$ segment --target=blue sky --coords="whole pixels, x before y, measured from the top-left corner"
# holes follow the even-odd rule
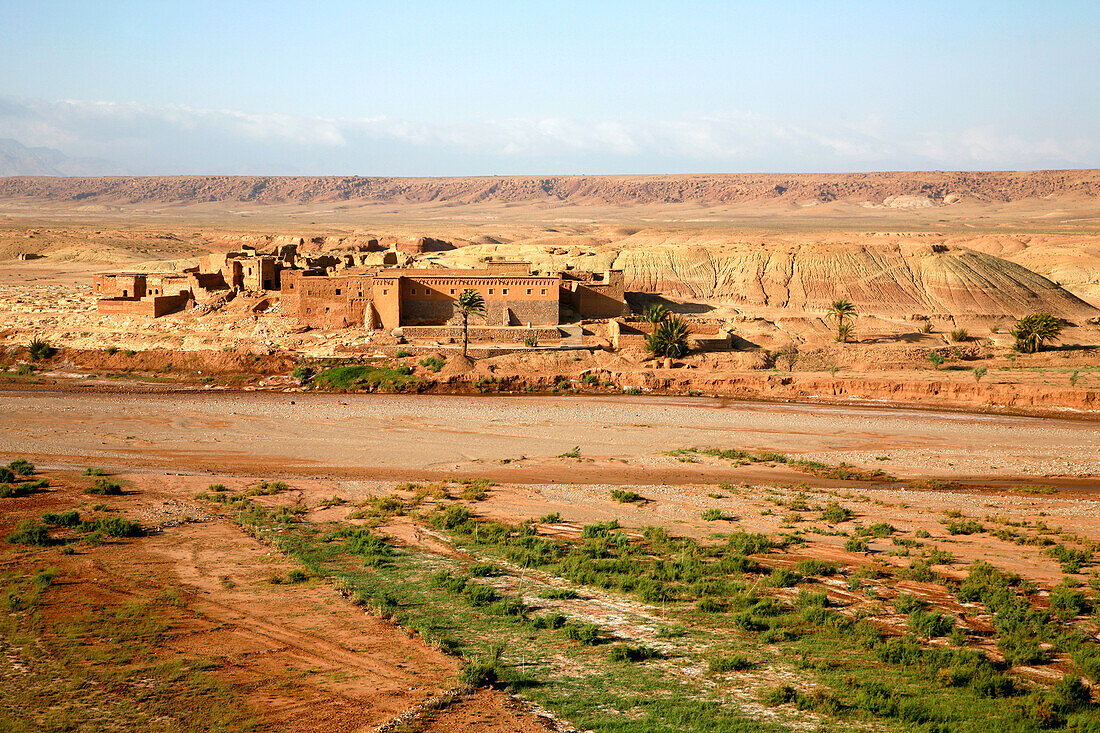
[[[199,173],[414,175],[812,171],[1100,167],[1100,3],[1092,2],[537,2],[67,2],[0,0],[0,137],[110,161],[121,171],[138,174]]]

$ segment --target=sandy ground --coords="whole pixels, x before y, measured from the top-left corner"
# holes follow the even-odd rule
[[[1100,442],[1095,421],[906,410],[772,404],[698,398],[614,397],[491,397],[232,393],[118,394],[0,391],[0,454],[32,454],[47,462],[92,460],[107,467],[141,466],[212,473],[275,473],[294,476],[423,477],[474,475],[519,482],[566,482],[675,483],[756,479],[801,480],[808,478],[787,468],[733,467],[720,461],[681,462],[663,452],[694,446],[777,451],[834,464],[846,462],[908,478],[1100,477]],[[580,460],[556,458],[579,445]]]

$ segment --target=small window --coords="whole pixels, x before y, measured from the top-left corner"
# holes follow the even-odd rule
[[[337,295],[341,295],[342,291],[341,288],[336,288],[335,290],[335,294]]]
[[[450,292],[451,295],[455,295],[456,291],[454,288],[451,288],[449,292]]]
[[[488,289],[488,295],[492,295],[494,294],[494,290],[492,288]]]
[[[293,283],[291,283],[288,285],[288,289],[294,289],[294,287],[295,287]]]
[[[361,298],[363,297],[363,293],[361,290],[358,294],[358,297]]]
[[[509,292],[507,288],[503,288],[505,289],[502,289],[502,294],[504,295],[508,295]]]
[[[526,294],[528,295],[532,295],[533,290],[529,288],[526,290]]]
[[[541,295],[545,295],[546,293],[546,289],[541,289],[540,293]]]
[[[384,289],[382,292],[383,296],[388,295],[388,290]]]
[[[412,295],[416,295],[417,292],[415,287],[410,289],[410,294]]]

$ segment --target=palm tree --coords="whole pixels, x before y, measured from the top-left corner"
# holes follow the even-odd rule
[[[468,346],[468,319],[471,314],[481,314],[485,312],[486,308],[484,299],[478,291],[471,289],[467,289],[460,294],[457,300],[457,306],[463,318],[463,359],[467,358]]]
[[[1019,319],[1010,333],[1016,338],[1014,349],[1022,353],[1035,353],[1042,350],[1044,341],[1051,340],[1057,340],[1062,330],[1061,321],[1048,313],[1035,313]]]
[[[653,333],[646,339],[646,348],[649,353],[659,357],[680,358],[688,353],[688,338],[690,334],[690,328],[684,319],[678,316],[673,315],[667,317],[658,323]]]
[[[854,305],[849,301],[845,299],[838,299],[833,301],[826,313],[826,318],[835,320],[837,324],[837,335],[836,340],[839,342],[848,342],[852,331],[852,326],[845,321],[850,318],[854,320],[857,316],[857,312]]]
[[[669,317],[669,312],[662,304],[656,303],[647,307],[643,314],[643,319],[656,327],[660,323]]]

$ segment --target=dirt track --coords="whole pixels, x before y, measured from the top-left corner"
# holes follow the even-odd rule
[[[975,415],[961,413],[774,404],[697,398],[609,397],[480,397],[237,393],[161,394],[82,394],[14,391],[0,393],[0,454],[33,455],[47,465],[84,467],[89,461],[108,467],[182,470],[215,474],[430,478],[468,474],[521,483],[692,483],[737,480],[805,480],[807,476],[784,467],[734,467],[718,461],[681,462],[663,452],[688,447],[740,448],[777,451],[834,464],[842,462],[883,470],[898,477],[1004,479],[1021,476],[1077,477],[1072,486],[1100,474],[1100,443],[1095,422],[1064,419]],[[580,459],[558,458],[579,445]]]

